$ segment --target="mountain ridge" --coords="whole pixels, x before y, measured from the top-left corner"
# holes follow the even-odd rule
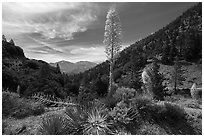
[[[56,67],[57,65],[58,64],[60,68],[61,72],[67,73],[70,74],[74,74],[78,73],[83,72],[92,68],[96,66],[98,64],[88,61],[79,61],[75,63],[69,61],[61,60],[63,61],[59,61],[54,63],[48,63],[52,66]]]

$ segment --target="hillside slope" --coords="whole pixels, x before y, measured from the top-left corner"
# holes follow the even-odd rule
[[[175,57],[178,56],[180,60],[195,64],[190,66],[186,65],[187,69],[189,69],[186,73],[188,81],[192,81],[194,79],[187,76],[193,70],[197,72],[194,73],[199,73],[199,77],[198,75],[193,76],[200,80],[196,81],[201,85],[200,75],[201,73],[201,69],[193,69],[197,64],[201,64],[202,60],[202,3],[198,3],[198,4],[194,6],[185,12],[180,16],[166,26],[156,32],[141,40],[136,42],[128,47],[121,51],[118,58],[115,63],[114,70],[114,76],[115,82],[119,84],[119,85],[131,87],[132,86],[128,84],[132,82],[132,71],[138,71],[140,66],[140,71],[145,67],[141,66],[145,63],[148,63],[144,61],[154,57],[158,58],[160,62],[164,65],[171,67],[174,63]],[[106,83],[108,82],[102,78],[108,78],[109,66],[108,60],[87,71],[82,74],[75,76],[76,82],[81,80],[78,78],[84,77],[84,81],[88,83],[89,82],[93,82],[100,78],[101,80]],[[140,79],[140,77],[136,75],[136,79]],[[133,68],[136,64],[135,70]],[[144,60],[142,64],[141,60]],[[189,87],[188,83],[186,87]]]
[[[60,87],[61,87],[58,78],[61,74],[59,70],[57,70],[57,68],[51,66],[47,63],[44,61],[32,59],[29,59],[25,57],[23,49],[20,47],[5,41],[2,41],[2,89],[8,89],[13,92],[16,92],[19,85],[20,89],[20,94],[25,95],[30,95],[40,91],[41,92],[46,92],[49,94],[54,94],[59,96],[60,93],[57,93],[55,89],[51,86]]]

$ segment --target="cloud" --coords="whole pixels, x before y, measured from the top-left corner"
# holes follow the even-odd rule
[[[84,48],[86,47],[81,47],[74,49],[70,51],[70,55],[71,53],[74,58],[75,56],[75,59],[80,59],[96,62],[101,62],[106,59],[106,55],[104,51],[105,50],[104,46],[96,45],[95,46]]]
[[[51,44],[49,44],[45,42],[32,38],[30,38],[38,44],[34,46],[32,46],[29,48],[27,49],[34,52],[35,53],[50,54],[59,54],[63,53],[63,51],[55,46]]]
[[[78,32],[85,32],[88,28],[88,26],[92,24],[98,18],[95,14],[94,10],[97,10],[95,4],[85,3],[2,3],[2,24],[4,33],[12,33],[18,35],[24,33],[37,33],[41,34],[43,38],[49,39],[60,38],[70,40],[74,38],[74,34]]]
[[[106,60],[106,56],[104,51],[104,47],[94,47],[86,48],[80,47],[82,48],[77,48],[75,47],[76,46],[71,46],[71,49],[67,49],[67,51],[60,54],[59,53],[47,51],[46,47],[43,47],[33,48],[25,53],[30,54],[30,57],[34,59],[39,59],[44,60],[48,62],[56,62],[61,60],[65,60],[73,62],[84,61],[89,61],[97,63],[101,63],[102,61]],[[34,53],[36,54],[33,54]]]
[[[104,51],[105,48],[101,46],[99,47],[100,46],[96,47],[87,47],[89,48],[82,47],[75,49],[70,52],[72,54],[81,54],[91,55],[95,56],[93,55],[105,54]]]
[[[4,2],[2,5],[3,10],[6,10],[17,13],[17,14],[21,14],[22,13],[26,14],[30,15],[28,14],[39,13],[47,13],[60,10],[65,9],[72,9],[79,5],[81,3],[56,3],[58,4],[50,2],[43,3],[33,2],[29,3],[19,2],[18,3],[12,2]]]

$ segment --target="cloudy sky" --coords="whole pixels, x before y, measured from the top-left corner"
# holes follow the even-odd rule
[[[5,34],[8,40],[12,38],[18,46],[22,47],[25,53],[26,57],[43,60],[49,62],[55,62],[63,60],[74,62],[81,61],[90,61],[98,63],[106,60],[106,56],[104,52],[105,47],[103,44],[104,29],[107,11],[110,7],[111,3],[90,3],[86,2],[82,3],[74,2],[76,3],[61,3],[2,3],[2,33]],[[157,3],[140,3],[136,2],[132,3],[121,3],[116,3],[116,8],[119,13],[122,25],[123,35],[123,48],[140,39],[145,37],[163,27],[180,15],[189,8],[197,3]]]

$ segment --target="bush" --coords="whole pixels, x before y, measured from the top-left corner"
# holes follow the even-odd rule
[[[78,103],[83,104],[85,104],[89,102],[94,100],[97,96],[95,92],[91,92],[90,90],[85,88],[86,89],[80,89],[79,92],[78,97],[77,95]]]
[[[101,102],[108,108],[112,108],[116,106],[117,102],[117,100],[113,97],[106,97],[102,99],[101,98]]]
[[[40,102],[35,102],[31,100],[23,98],[20,98],[18,94],[14,93],[7,92],[3,92],[2,95],[2,112],[3,116],[11,116],[17,118],[23,118],[32,115],[39,115],[45,112],[44,107]]]
[[[123,88],[118,88],[113,96],[118,102],[122,100],[127,101],[130,99],[134,98],[136,96],[137,92],[136,93],[135,89],[133,89],[122,87]]]
[[[141,118],[145,119],[149,118],[149,114],[148,110],[149,106],[151,106],[153,103],[153,101],[151,97],[147,95],[140,95],[136,97],[131,101],[131,104],[133,108],[134,109],[138,111],[141,117]]]
[[[5,121],[2,121],[2,134],[4,134],[8,125]]]
[[[138,115],[138,112],[134,110],[127,104],[122,101],[118,103],[117,103],[116,107],[115,107],[108,113],[110,114],[114,121],[115,122],[121,124],[128,124],[132,122]]]
[[[110,88],[110,84],[109,87],[108,92],[108,96],[112,97],[115,93],[118,88],[119,88],[117,84],[115,83],[113,83],[112,86],[111,92],[110,90],[109,92]]]
[[[165,101],[165,106],[167,111],[166,112],[165,114],[167,118],[169,118],[175,121],[176,122],[181,120],[185,118],[185,110],[180,106],[174,103],[166,102]]]
[[[185,113],[184,109],[180,106],[174,103],[163,101],[158,101],[160,102],[154,103],[148,106],[148,110],[151,115],[151,117],[157,121],[161,121],[165,120],[166,122],[173,123],[177,123],[182,120],[185,120]]]

